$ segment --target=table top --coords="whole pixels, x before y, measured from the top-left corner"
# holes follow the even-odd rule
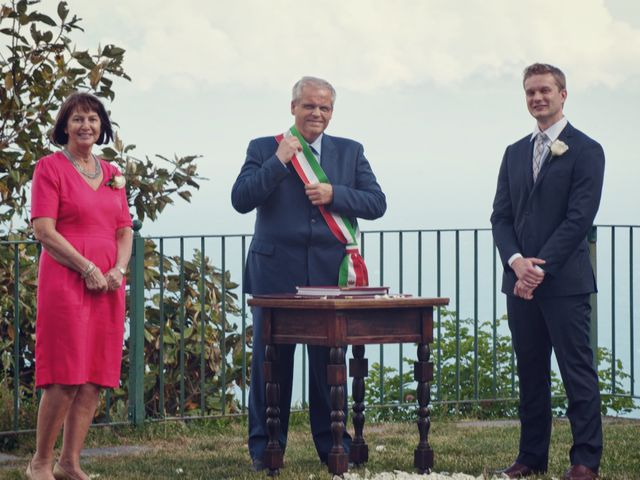
[[[257,295],[247,301],[250,306],[269,308],[294,309],[310,309],[343,310],[366,309],[383,309],[412,308],[444,306],[449,304],[449,298],[430,298],[407,296],[387,296],[375,297],[327,298],[303,297],[293,294],[275,294],[273,295]]]

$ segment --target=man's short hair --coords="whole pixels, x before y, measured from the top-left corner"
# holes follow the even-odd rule
[[[327,81],[323,79],[317,77],[309,76],[304,76],[299,80],[297,81],[293,87],[292,92],[292,102],[295,103],[299,100],[302,94],[303,87],[308,85],[329,90],[331,93],[331,99],[332,107],[335,102],[336,96],[336,92],[333,86]]]
[[[534,75],[541,75],[550,73],[553,77],[560,90],[566,90],[566,78],[564,73],[558,68],[552,65],[548,64],[538,63],[534,63],[524,69],[523,76],[523,87],[525,81],[530,77]]]

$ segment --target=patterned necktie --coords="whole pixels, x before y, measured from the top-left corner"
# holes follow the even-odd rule
[[[543,133],[539,133],[536,138],[535,141],[533,157],[533,178],[534,182],[535,182],[539,174],[546,147],[546,141],[548,137]]]
[[[320,164],[321,164],[321,159],[317,150],[310,144],[309,143],[309,147],[311,151],[314,155]]]

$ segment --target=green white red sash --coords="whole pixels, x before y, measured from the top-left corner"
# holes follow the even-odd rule
[[[360,234],[347,217],[329,211],[323,206],[318,207],[330,230],[339,241],[346,245],[345,256],[340,266],[338,282],[339,286],[368,286],[368,274],[366,266],[360,253],[357,239]],[[293,155],[291,162],[298,175],[304,184],[329,183],[329,180],[306,141],[293,125],[289,131],[274,137],[279,144],[285,137],[296,136],[302,146],[302,154]]]

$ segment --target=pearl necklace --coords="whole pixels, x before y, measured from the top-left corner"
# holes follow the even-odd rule
[[[95,164],[95,169],[94,173],[86,172],[72,154],[66,149],[64,149],[63,153],[65,156],[74,166],[80,173],[89,179],[93,180],[97,178],[101,175],[101,168],[100,163],[95,155],[92,154]]]

